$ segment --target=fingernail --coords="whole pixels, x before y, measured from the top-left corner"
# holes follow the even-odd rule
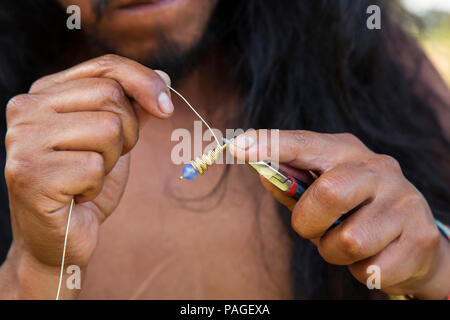
[[[170,114],[174,111],[174,107],[172,102],[170,98],[167,93],[163,91],[161,93],[158,98],[158,102],[161,113],[162,112],[166,114]]]
[[[248,150],[254,143],[254,139],[250,136],[244,135],[240,135],[242,136],[238,136],[234,141],[234,145],[238,148],[242,150]]]
[[[160,70],[154,70],[162,79],[165,83],[167,86],[171,86],[171,80],[168,74]]]

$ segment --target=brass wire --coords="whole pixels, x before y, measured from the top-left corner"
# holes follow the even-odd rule
[[[226,148],[227,144],[226,144],[222,146],[218,146],[214,149],[212,149],[208,152],[199,157],[198,157],[191,161],[191,163],[194,168],[199,174],[203,174],[208,168],[209,167],[213,165],[218,158],[223,152],[224,149]]]

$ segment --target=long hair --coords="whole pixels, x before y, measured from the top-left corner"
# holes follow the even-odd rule
[[[373,151],[391,155],[399,161],[406,177],[423,193],[436,217],[449,224],[450,201],[449,144],[442,131],[430,100],[415,94],[411,88],[419,79],[407,76],[407,72],[392,57],[399,34],[399,24],[395,22],[396,1],[369,0],[314,0],[306,1],[244,0],[229,1],[221,0],[210,22],[210,38],[226,50],[236,85],[243,99],[240,127],[291,129],[303,129],[329,133],[352,132]],[[0,9],[0,102],[3,106],[14,95],[27,90],[31,83],[46,72],[46,68],[70,42],[71,36],[68,31],[60,27],[66,17],[63,10],[53,1],[22,0],[18,1],[2,1]],[[368,290],[353,279],[345,267],[330,266],[321,259],[313,245],[296,236],[293,264],[293,288],[297,298],[362,298],[368,296]],[[1,203],[1,226],[0,261],[4,258],[11,240],[6,186],[2,178]],[[383,13],[381,30],[369,30],[366,26],[367,6],[377,4]],[[1,109],[1,131],[5,135],[4,110]],[[423,82],[423,92],[431,96],[434,92]],[[289,214],[280,208],[280,216],[288,223]],[[5,160],[4,147],[2,143],[1,160],[3,166]],[[422,57],[417,54],[417,69]]]

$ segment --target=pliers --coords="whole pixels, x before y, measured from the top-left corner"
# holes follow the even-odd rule
[[[306,190],[308,186],[307,184],[289,175],[287,175],[274,168],[269,161],[260,161],[256,162],[247,162],[250,166],[254,168],[258,173],[282,191],[288,196],[298,201],[301,196]],[[227,139],[223,139],[226,147],[231,141]]]

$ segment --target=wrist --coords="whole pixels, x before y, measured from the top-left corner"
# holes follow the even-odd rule
[[[424,284],[414,293],[414,297],[420,299],[447,299],[450,292],[450,278],[448,275],[450,268],[450,245],[449,241],[445,237],[441,236],[438,252],[437,251],[436,266],[432,274]]]
[[[1,268],[0,275],[0,282],[6,290],[2,292],[0,297],[6,299],[42,299],[55,300],[58,287],[60,272],[60,267],[46,265],[40,262],[25,250],[19,249],[13,242],[6,260]],[[75,299],[80,290],[69,290],[66,285],[67,275],[64,271],[61,289],[60,299]]]

